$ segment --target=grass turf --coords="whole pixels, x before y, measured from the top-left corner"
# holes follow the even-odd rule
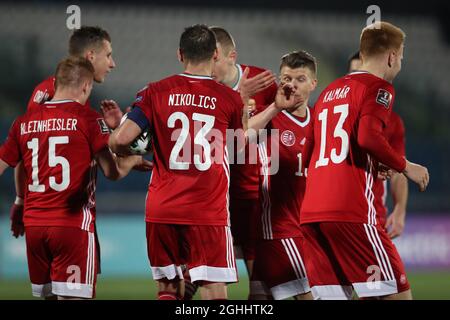
[[[107,278],[99,277],[97,288],[97,299],[103,300],[116,299],[124,300],[128,299],[139,300],[155,299],[156,295],[156,286],[153,280],[149,277],[131,277],[126,279],[122,278]],[[450,272],[437,272],[435,273],[410,273],[408,277],[413,291],[413,295],[415,299],[443,299],[450,300]],[[0,282],[0,300],[23,299],[36,299],[31,296],[31,286],[27,280],[8,280],[2,279]],[[248,290],[248,277],[241,277],[239,284],[233,284],[229,286],[229,299],[236,300],[242,300],[247,298]],[[198,300],[198,293],[196,297]]]

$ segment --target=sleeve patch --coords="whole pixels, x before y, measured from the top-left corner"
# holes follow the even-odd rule
[[[378,92],[376,99],[376,102],[382,105],[386,108],[389,108],[390,102],[391,104],[392,97],[391,93],[386,90],[382,89],[379,89]]]
[[[103,118],[99,118],[98,120],[97,118],[97,121],[100,127],[100,130],[102,134],[106,134],[110,133],[110,130]]]

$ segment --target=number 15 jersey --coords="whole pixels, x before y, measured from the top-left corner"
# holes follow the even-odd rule
[[[367,72],[353,72],[334,81],[323,91],[316,102],[313,129],[314,146],[308,168],[308,176],[305,195],[301,211],[301,223],[324,222],[347,222],[371,224],[376,224],[376,211],[374,205],[374,181],[377,177],[377,162],[362,148],[357,143],[358,128],[360,119],[365,116],[371,116],[379,119],[386,126],[389,120],[394,98],[394,87],[386,81]]]
[[[175,75],[149,85],[138,93],[133,107],[141,109],[143,115],[139,121],[145,116],[153,138],[154,166],[146,200],[146,222],[195,225],[209,225],[224,226],[229,225],[228,195],[230,171],[226,143],[226,129],[242,129],[242,119],[243,105],[239,95],[231,89],[214,81],[211,77],[199,76],[184,73],[179,75]]]
[[[17,119],[11,128],[8,138],[0,149],[0,158],[10,166],[15,167],[22,159],[27,177],[25,192],[24,215],[24,223],[26,227],[38,226],[76,227],[93,232],[96,212],[95,203],[96,173],[95,154],[108,147],[109,130],[101,116],[95,111],[71,100],[46,101],[40,108],[33,108]]]

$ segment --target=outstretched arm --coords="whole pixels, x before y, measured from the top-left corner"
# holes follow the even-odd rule
[[[151,170],[151,163],[143,158],[142,156],[134,155],[124,157],[120,157],[112,153],[108,148],[105,148],[96,154],[96,159],[99,164],[102,171],[107,178],[111,180],[118,180],[126,176],[134,166],[139,166],[140,168],[147,167]]]
[[[415,182],[419,187],[420,191],[425,191],[426,188],[429,182],[429,176],[427,168],[409,161],[396,152],[395,152],[386,139],[382,131],[383,127],[382,121],[376,117],[369,115],[365,115],[360,119],[358,131],[358,144],[377,160],[400,173],[404,173],[406,177]]]

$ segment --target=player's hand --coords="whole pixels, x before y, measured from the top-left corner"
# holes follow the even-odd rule
[[[122,120],[123,113],[116,102],[113,100],[103,100],[100,107],[105,121],[109,128],[113,129],[117,128],[120,124],[121,118]]]
[[[154,164],[153,162],[145,159],[146,158],[141,157],[141,161],[132,168],[135,170],[145,172],[152,171]]]
[[[248,105],[248,114],[250,118],[255,112],[256,110],[256,101],[253,99],[249,99],[248,102],[247,107]]]
[[[261,91],[264,90],[274,83],[276,79],[275,75],[269,70],[267,70],[251,78],[248,78],[249,68],[247,67],[244,71],[241,77],[238,90],[244,103],[244,104],[248,105],[248,100]]]
[[[23,205],[19,205],[14,203],[11,208],[10,211],[11,228],[12,234],[15,238],[17,238],[24,235],[25,229],[23,219],[23,213],[24,207]]]
[[[296,87],[289,83],[283,83],[278,87],[277,94],[275,100],[275,107],[279,109],[289,109],[301,103],[301,97],[298,95],[296,95]]]
[[[394,176],[394,171],[390,168],[383,164],[379,163],[378,168],[378,179],[385,180],[392,178],[393,174]]]
[[[425,191],[429,183],[429,174],[427,168],[418,164],[413,163],[406,160],[406,167],[404,171],[405,176],[414,182],[418,185],[421,192]]]
[[[401,235],[403,232],[405,224],[405,213],[404,211],[402,212],[397,209],[394,209],[394,210],[388,217],[386,222],[385,227],[388,231],[388,236],[392,239],[393,239]]]

